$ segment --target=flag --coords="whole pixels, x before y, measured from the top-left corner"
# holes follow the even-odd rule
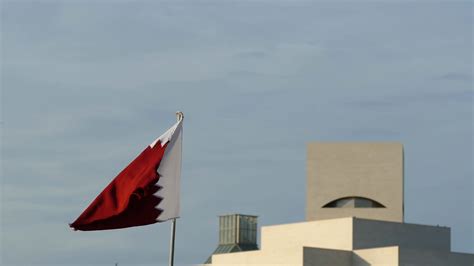
[[[178,122],[150,144],[124,169],[110,183],[74,222],[70,224],[71,229],[84,231],[115,229],[152,224],[179,217],[180,203],[179,204],[182,143],[182,127],[183,117],[182,113],[178,111]]]

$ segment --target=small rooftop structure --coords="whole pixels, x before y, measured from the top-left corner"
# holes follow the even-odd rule
[[[212,255],[216,254],[220,254],[254,250],[258,250],[257,241],[257,216],[237,214],[231,214],[219,216],[219,243],[216,249],[205,262],[207,264],[212,263]]]

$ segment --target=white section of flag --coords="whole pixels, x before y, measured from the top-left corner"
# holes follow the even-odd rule
[[[162,201],[155,207],[162,210],[162,213],[158,216],[157,221],[164,221],[179,217],[180,209],[180,182],[181,172],[182,150],[182,118],[176,124],[156,140],[149,146],[153,147],[159,139],[162,145],[167,144],[164,154],[157,171],[160,176],[159,180],[157,184],[162,188],[154,194],[158,197],[162,198]]]

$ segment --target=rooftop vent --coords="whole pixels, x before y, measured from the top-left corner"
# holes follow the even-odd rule
[[[219,242],[218,246],[205,263],[208,264],[212,263],[212,255],[245,251],[256,250],[258,249],[257,242],[257,216],[236,214],[219,216]]]

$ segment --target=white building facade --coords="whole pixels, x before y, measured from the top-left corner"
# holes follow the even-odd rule
[[[398,266],[474,266],[474,254],[451,252],[451,239],[450,228],[446,227],[412,224],[404,222],[403,184],[404,179],[403,156],[403,146],[397,143],[309,143],[308,148],[308,161],[306,222],[261,227],[261,242],[259,250],[237,252],[212,255],[208,261],[214,265],[283,265],[306,266],[367,266],[371,265]]]

